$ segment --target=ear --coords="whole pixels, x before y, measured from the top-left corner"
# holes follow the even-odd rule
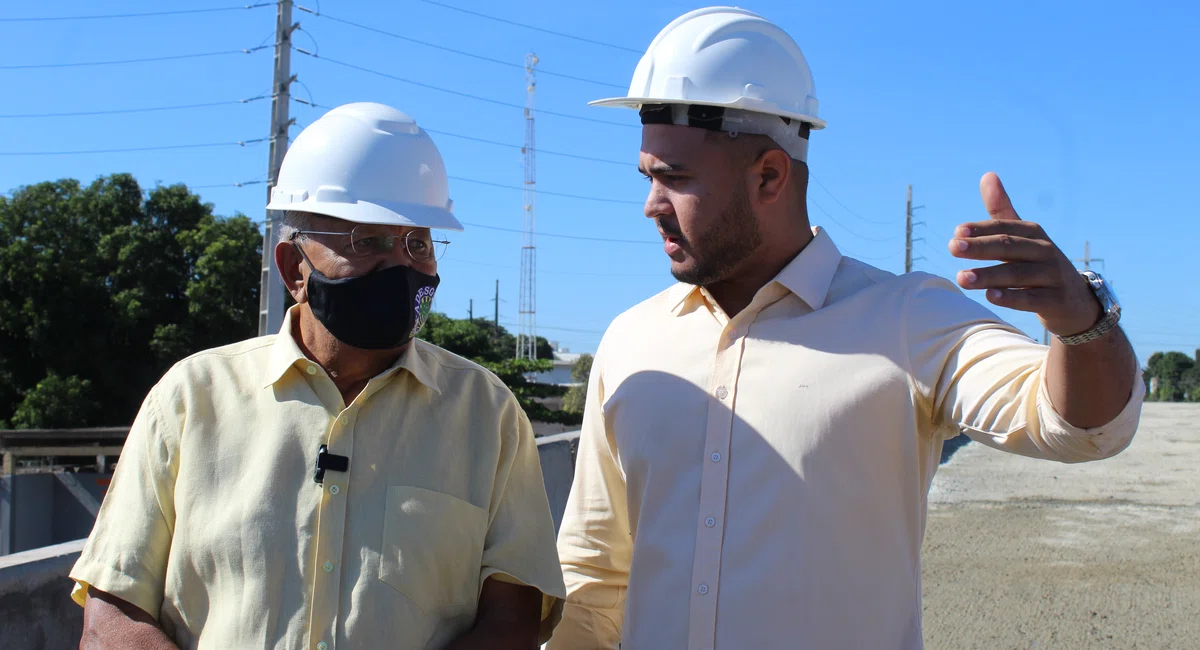
[[[764,204],[773,204],[782,197],[795,172],[791,159],[786,152],[778,148],[771,148],[761,154],[756,162],[752,165],[751,172],[754,185],[751,189],[752,200]]]
[[[295,244],[288,242],[280,242],[275,245],[274,254],[277,271],[282,278],[284,285],[297,303],[302,304],[307,301],[307,297],[305,280],[307,275],[304,269],[306,265]]]

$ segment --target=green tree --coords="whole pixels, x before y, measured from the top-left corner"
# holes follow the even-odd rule
[[[579,383],[570,388],[564,398],[563,410],[570,413],[583,414],[593,360],[592,355],[582,354],[573,366],[571,375],[573,380]]]
[[[94,419],[101,406],[91,397],[91,382],[74,376],[65,378],[55,374],[50,374],[26,394],[13,415],[11,424],[16,428],[57,428],[69,426]]]
[[[1157,391],[1151,398],[1160,401],[1182,401],[1189,388],[1185,381],[1185,373],[1194,368],[1196,364],[1193,359],[1181,353],[1172,351],[1167,353],[1156,352],[1147,360],[1146,376],[1158,379],[1158,386]],[[1196,377],[1196,373],[1188,374],[1189,381]]]
[[[509,347],[502,347],[503,343],[491,323],[483,320],[452,319],[441,313],[430,313],[428,321],[418,336],[445,349],[472,360],[497,362],[514,356],[515,342]],[[508,343],[514,340],[505,333]]]
[[[591,373],[594,359],[592,355],[582,353],[573,366],[571,375],[573,380],[577,382],[587,383]]]
[[[158,186],[145,193],[131,175],[119,174],[98,179],[86,187],[71,178],[18,188],[10,198],[0,197],[0,416],[15,426],[34,426],[34,422],[53,422],[57,426],[129,424],[149,388],[172,363],[195,351],[253,336],[256,332],[262,234],[246,217],[221,218],[183,185]],[[80,408],[58,407],[44,394],[83,400]]]
[[[515,360],[516,338],[504,328],[484,319],[453,319],[441,313],[432,313],[418,336],[449,351],[479,363],[493,372],[510,388],[531,420],[577,424],[579,420],[578,414],[552,410],[543,405],[539,400],[564,395],[561,387],[536,383],[532,378],[538,373],[551,370],[553,353],[548,342],[539,336],[537,360]]]
[[[1192,402],[1200,402],[1200,366],[1193,365],[1182,373],[1180,380],[1180,386],[1183,392],[1183,399]]]

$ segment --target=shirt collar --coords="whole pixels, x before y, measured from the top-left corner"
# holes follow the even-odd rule
[[[274,339],[270,356],[263,377],[264,387],[273,385],[282,379],[289,370],[300,364],[305,366],[316,363],[306,357],[294,338],[294,318],[299,306],[292,306],[285,314],[279,331]],[[400,369],[408,370],[419,382],[437,393],[442,393],[433,372],[425,357],[429,354],[424,348],[426,343],[420,340],[414,340],[405,350],[397,360],[383,375],[393,374]]]
[[[833,279],[840,264],[842,256],[832,239],[824,229],[813,227],[814,239],[776,276],[775,280],[804,301],[814,311],[824,307]]]
[[[814,238],[773,280],[803,300],[815,311],[824,305],[834,276],[840,264],[842,256],[832,239],[823,228],[813,227]],[[668,301],[672,313],[677,316],[683,314],[686,308],[706,299],[702,290],[698,286],[680,283],[671,289]]]

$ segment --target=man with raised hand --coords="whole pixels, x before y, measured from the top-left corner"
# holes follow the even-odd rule
[[[811,226],[806,208],[808,135],[821,127],[812,77],[800,49],[782,29],[749,11],[717,6],[688,13],[661,30],[638,65],[627,96],[596,103],[638,108],[643,126],[639,167],[650,183],[644,213],[656,224],[677,284],[616,318],[594,357],[573,485],[558,538],[568,596],[564,617],[550,645],[554,650],[761,649],[921,649],[920,555],[928,492],[945,439],[960,434],[1010,453],[1066,462],[1106,459],[1127,447],[1136,429],[1145,387],[1132,349],[1116,323],[1120,312],[1111,290],[1097,273],[1079,274],[1037,224],[1019,220],[995,174],[984,174],[980,189],[989,220],[969,222],[955,230],[949,249],[959,258],[1002,263],[959,273],[957,283],[999,305],[1036,313],[1054,337],[1049,347],[1039,345],[941,278],[921,273],[896,276],[842,255],[827,232]]]

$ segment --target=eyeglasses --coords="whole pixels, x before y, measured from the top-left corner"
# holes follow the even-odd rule
[[[413,261],[426,263],[436,261],[443,255],[450,242],[445,240],[434,240],[429,230],[412,230],[403,235],[392,234],[373,226],[357,226],[349,232],[334,232],[299,230],[292,233],[290,241],[301,235],[349,236],[349,244],[342,252],[348,256],[359,257],[377,256],[390,254],[394,250],[397,240],[403,240],[404,250]]]

